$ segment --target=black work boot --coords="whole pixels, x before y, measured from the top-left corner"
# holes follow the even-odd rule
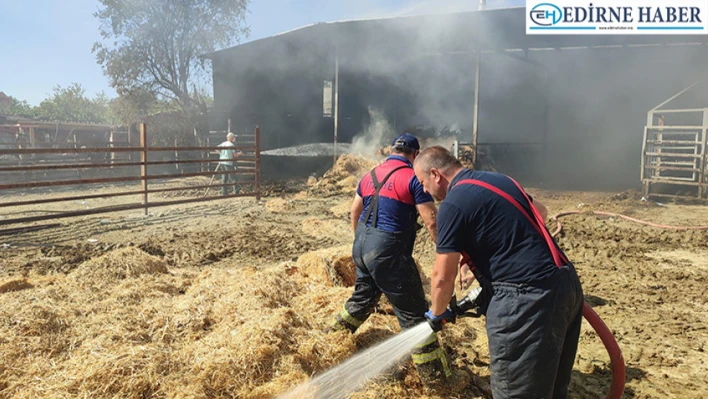
[[[463,370],[458,370],[452,371],[448,362],[447,354],[438,342],[436,334],[432,334],[424,341],[415,347],[412,355],[415,366],[425,390],[430,393],[439,394],[451,394],[459,392],[469,385],[470,378],[469,374]]]

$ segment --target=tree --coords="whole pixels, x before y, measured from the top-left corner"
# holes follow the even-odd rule
[[[137,90],[130,93],[125,93],[110,101],[109,106],[112,115],[122,124],[128,126],[136,122],[142,117],[161,111],[160,103],[153,92],[145,90]]]
[[[205,61],[199,56],[236,43],[242,37],[248,34],[248,27],[244,24],[249,0],[100,0],[101,7],[95,15],[101,22],[100,32],[104,42],[95,44],[93,50],[99,63],[119,95],[134,98],[134,93],[151,92],[158,96],[175,101],[182,110],[193,117],[206,110],[206,101],[202,95],[204,82],[208,77]]]
[[[58,85],[53,89],[53,94],[49,97],[41,102],[39,106],[35,109],[35,115],[42,119],[61,121],[81,122],[104,123],[112,122],[112,118],[109,113],[108,106],[108,99],[105,93],[99,93],[96,99],[92,100],[86,97],[84,88],[79,83],[74,83],[65,88]]]
[[[0,114],[10,115],[17,116],[25,116],[29,117],[33,116],[34,112],[34,108],[25,101],[21,101],[11,96],[10,97],[11,102],[9,107],[4,106],[0,104]]]

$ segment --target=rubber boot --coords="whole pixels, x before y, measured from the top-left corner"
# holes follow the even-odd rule
[[[470,379],[469,374],[462,370],[458,370],[452,371],[448,361],[447,355],[438,342],[437,335],[433,333],[424,341],[415,347],[412,355],[414,364],[421,380],[426,391],[436,394],[451,393],[456,393],[464,389],[469,383]]]
[[[350,315],[346,308],[347,307],[343,307],[339,314],[335,318],[331,324],[325,329],[325,333],[336,331],[347,330],[353,334],[363,322],[362,320],[359,320]]]

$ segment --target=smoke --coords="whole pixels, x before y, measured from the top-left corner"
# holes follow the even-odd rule
[[[398,133],[411,129],[424,146],[439,144],[449,148],[453,139],[471,143],[473,130],[476,46],[480,42],[491,45],[515,45],[516,29],[523,30],[523,18],[504,36],[495,31],[499,26],[473,13],[456,14],[317,25],[276,37],[243,45],[243,50],[229,50],[214,62],[215,103],[228,106],[236,125],[261,125],[264,150],[333,140],[333,118],[322,116],[323,81],[335,81],[335,59],[339,68],[339,142],[352,142],[352,152],[371,157]],[[638,186],[643,130],[648,110],[695,81],[705,69],[707,53],[703,45],[646,47],[566,49],[487,53],[482,56],[478,126],[480,147],[503,171],[526,183],[567,188],[625,189]],[[705,108],[707,101],[696,101],[682,105],[689,108]]]
[[[396,133],[382,111],[368,106],[369,123],[364,130],[353,138],[350,153],[370,158],[375,156],[378,150],[385,146],[390,144]]]

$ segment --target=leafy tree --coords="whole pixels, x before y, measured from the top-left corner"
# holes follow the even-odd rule
[[[160,97],[174,101],[184,113],[194,117],[206,110],[206,100],[199,89],[208,78],[205,62],[200,55],[214,51],[218,48],[232,45],[248,33],[248,27],[244,24],[249,0],[99,0],[101,7],[95,15],[101,22],[100,32],[104,40],[95,44],[93,50],[99,63],[118,93],[134,100],[135,93],[151,92]]]
[[[160,103],[153,92],[145,90],[137,90],[130,93],[125,93],[110,101],[109,106],[112,115],[123,125],[129,125],[136,122],[142,117],[155,113],[160,112]]]
[[[49,97],[41,102],[35,111],[35,115],[42,119],[62,121],[104,123],[110,123],[112,118],[109,113],[108,106],[108,99],[105,93],[101,93],[93,100],[89,99],[85,94],[85,90],[79,83],[74,83],[65,88],[58,85],[53,89],[53,94]]]
[[[10,97],[11,103],[9,107],[0,105],[0,114],[10,115],[17,116],[26,116],[31,117],[34,113],[34,107],[33,107],[25,101],[21,101],[11,96]]]

